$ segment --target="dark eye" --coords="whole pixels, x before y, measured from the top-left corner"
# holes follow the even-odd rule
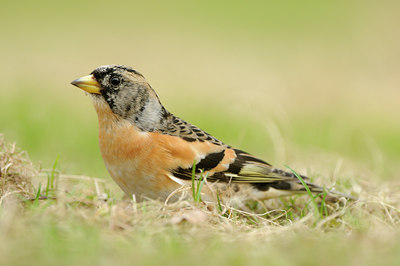
[[[109,81],[111,85],[112,84],[114,86],[118,86],[121,82],[121,81],[120,77],[116,76],[111,76]]]

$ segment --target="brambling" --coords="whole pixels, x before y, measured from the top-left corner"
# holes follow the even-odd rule
[[[143,76],[132,68],[120,65],[105,65],[97,68],[89,75],[74,80],[71,84],[77,86],[90,94],[98,117],[100,150],[106,166],[111,176],[124,192],[129,196],[133,195],[158,199],[165,199],[174,191],[184,185],[191,185],[193,168],[194,166],[196,179],[201,175],[205,176],[208,183],[216,184],[219,191],[226,191],[225,195],[238,195],[245,200],[262,200],[306,191],[299,179],[293,174],[273,167],[268,163],[248,153],[225,144],[208,133],[168,112],[161,103],[157,94]],[[322,188],[309,182],[307,177],[302,176],[312,192],[322,192]]]

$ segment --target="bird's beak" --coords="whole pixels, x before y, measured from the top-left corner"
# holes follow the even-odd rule
[[[89,93],[96,94],[100,94],[100,85],[95,79],[93,75],[89,75],[77,79],[71,82],[72,85],[76,86],[81,89]]]

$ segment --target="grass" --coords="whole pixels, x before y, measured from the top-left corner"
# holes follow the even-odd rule
[[[206,181],[208,174],[204,175],[202,171],[197,179],[196,176],[196,161],[194,161],[192,169],[192,173],[191,177],[192,183],[191,181],[192,197],[195,203],[196,202],[200,202],[202,201],[201,197],[202,189],[203,186]],[[218,203],[219,201],[219,196],[218,198]]]
[[[47,0],[36,2],[6,1],[0,10],[2,30],[0,77],[0,130],[10,142],[0,141],[0,265],[142,264],[317,265],[399,265],[399,178],[400,141],[398,71],[400,67],[398,27],[400,22],[398,1],[388,1],[383,5],[374,1],[284,1],[251,1],[244,3],[205,1],[200,3],[176,0],[163,3],[148,1],[66,1],[57,5]],[[254,154],[281,168],[284,163],[322,186],[360,197],[358,201],[332,201],[325,195],[313,199],[306,195],[252,203],[237,208],[221,201],[217,193],[215,206],[200,203],[201,191],[198,180],[194,191],[184,190],[196,200],[185,200],[175,203],[124,201],[120,190],[109,178],[98,148],[96,115],[88,97],[68,83],[72,80],[89,73],[97,66],[112,63],[131,65],[146,76],[168,110],[206,130],[226,143]],[[22,150],[13,145],[14,140]]]
[[[0,163],[2,178],[0,209],[0,264],[5,265],[24,265],[28,262],[33,265],[51,264],[68,265],[98,264],[103,265],[114,263],[125,265],[132,263],[151,265],[157,264],[171,265],[175,263],[201,265],[205,263],[227,265],[263,265],[267,263],[283,265],[351,265],[357,262],[366,265],[380,264],[393,265],[400,261],[397,250],[400,245],[398,228],[400,220],[400,195],[396,189],[396,182],[379,185],[372,181],[356,183],[354,187],[359,187],[360,201],[348,201],[342,198],[338,201],[331,201],[308,195],[250,203],[244,208],[239,209],[219,201],[214,204],[203,204],[200,199],[202,181],[196,180],[194,198],[171,203],[165,203],[151,200],[143,202],[120,199],[113,184],[106,180],[63,174],[57,168],[57,159],[49,173],[36,170],[23,152],[14,145],[0,139]],[[51,188],[52,181],[59,184],[51,190],[42,190],[42,182],[47,180],[46,188]],[[337,186],[347,192],[351,190],[338,182]],[[310,199],[314,207],[309,209]]]
[[[285,166],[298,178],[305,189],[311,201],[315,218],[317,220],[321,219],[323,217],[323,213],[320,211],[327,208],[324,208],[323,206],[327,207],[326,206],[325,197],[327,195],[324,195],[323,199],[320,205],[322,206],[319,209],[316,201],[316,197],[320,196],[318,195],[314,195],[307,184],[304,180],[298,173],[288,166]]]

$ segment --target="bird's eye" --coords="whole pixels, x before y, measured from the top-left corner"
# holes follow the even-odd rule
[[[116,86],[118,86],[121,82],[121,81],[120,77],[116,76],[111,76],[109,81],[111,85]]]

